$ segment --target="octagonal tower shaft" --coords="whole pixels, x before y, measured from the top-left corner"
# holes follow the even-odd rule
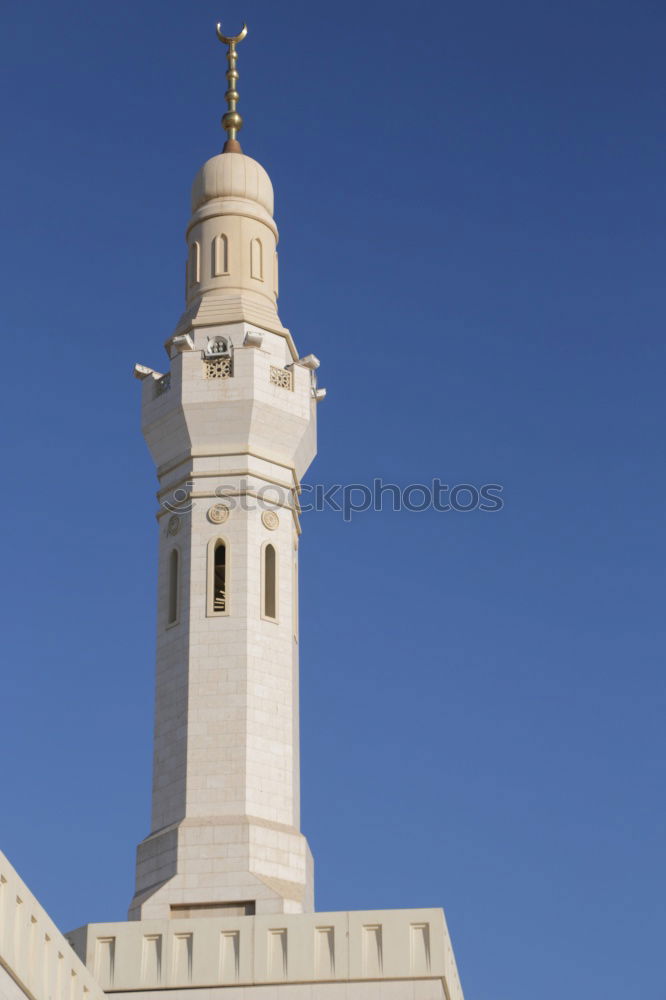
[[[138,847],[136,891],[129,914],[136,919],[214,912],[300,912],[313,909],[312,858],[300,830],[297,567],[299,529],[297,495],[300,479],[316,453],[316,393],[312,361],[300,362],[292,338],[277,316],[277,241],[271,181],[259,164],[239,152],[225,152],[206,163],[195,180],[188,243],[186,310],[167,346],[171,367],[165,375],[143,368],[142,425],[160,483],[157,653],[152,832]]]

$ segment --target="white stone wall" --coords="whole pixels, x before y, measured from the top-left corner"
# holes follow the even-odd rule
[[[36,1000],[102,1000],[103,993],[98,984],[61,933],[13,868],[4,854],[0,853],[0,1000],[23,1000],[24,996]]]

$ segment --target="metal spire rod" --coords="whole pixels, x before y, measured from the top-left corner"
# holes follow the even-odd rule
[[[240,144],[237,139],[238,133],[242,127],[243,121],[241,116],[237,110],[237,104],[239,100],[237,85],[239,74],[236,67],[237,61],[236,45],[246,37],[248,30],[245,23],[237,36],[226,37],[222,32],[222,25],[217,23],[217,37],[223,44],[228,45],[227,57],[228,65],[226,76],[228,83],[228,88],[225,94],[228,109],[222,118],[222,125],[227,133],[227,138],[222,152],[242,152]]]

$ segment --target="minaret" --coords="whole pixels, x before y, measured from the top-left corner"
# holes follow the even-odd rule
[[[301,358],[277,311],[278,271],[272,185],[264,167],[243,153],[239,143],[237,46],[248,30],[228,39],[218,26],[218,36],[228,47],[228,110],[221,121],[228,135],[223,152],[205,163],[193,181],[191,218],[187,227],[186,309],[165,345],[171,366],[165,375],[139,365],[135,372],[142,381],[142,428],[160,480],[156,696],[151,834],[138,846],[135,895],[130,908],[130,919],[308,912],[314,908],[312,857],[300,831],[297,578],[299,482],[316,453],[316,406],[324,391],[315,389],[316,357]]]
[[[379,1000],[407,997],[423,1000],[464,1000],[442,909],[314,912],[312,859],[299,825],[297,550],[299,481],[316,453],[317,362],[313,354],[301,358],[277,314],[277,240],[271,183],[263,167],[242,153],[238,140],[237,46],[247,32],[229,38],[217,32],[228,48],[228,110],[222,121],[228,135],[223,153],[206,162],[194,181],[187,247],[186,310],[166,345],[171,370],[163,374],[138,365],[135,372],[143,381],[142,421],[160,483],[156,701],[152,831],[138,847],[136,886],[128,921],[82,925],[66,937],[101,989],[127,1000],[171,996],[191,1000],[231,987],[230,998],[289,1000],[302,995],[325,1000]],[[65,959],[52,932],[35,934],[37,909],[0,856],[0,924],[4,905],[12,933],[8,951],[0,933],[0,966],[34,954],[41,984],[56,958]],[[82,968],[74,965],[66,978],[56,969],[57,993],[34,992],[34,1000],[82,1000],[98,1000]]]

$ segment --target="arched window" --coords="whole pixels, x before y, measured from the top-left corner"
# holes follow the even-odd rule
[[[274,546],[268,542],[263,550],[262,585],[262,616],[273,621],[277,621],[277,554]]]
[[[168,607],[167,624],[171,625],[176,623],[178,619],[179,603],[179,555],[178,551],[175,547],[171,552],[169,558],[168,600]]]
[[[213,239],[211,248],[212,274],[213,277],[218,276],[229,274],[228,261],[228,237],[224,234],[220,234]]]
[[[211,538],[208,544],[208,560],[206,591],[206,613],[210,618],[214,615],[229,615],[229,547],[223,538]]]
[[[190,287],[200,282],[200,247],[199,243],[195,241],[190,245],[189,262],[189,283]]]
[[[207,616],[229,615],[229,548],[226,542],[220,538],[213,538],[208,542],[207,557]]]
[[[250,247],[251,267],[251,277],[255,279],[263,281],[263,249],[261,241],[257,238],[252,238]]]
[[[226,547],[223,541],[218,541],[215,547],[214,554],[213,577],[213,612],[218,614],[227,612],[227,592],[226,569]]]

